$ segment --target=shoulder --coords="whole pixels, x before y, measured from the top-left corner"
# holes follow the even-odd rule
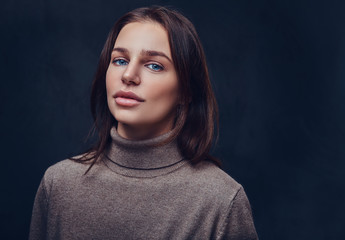
[[[249,201],[243,188],[241,185],[225,172],[211,162],[204,162],[192,167],[196,174],[194,174],[197,182],[196,187],[202,192],[202,196],[209,204],[214,206],[220,211],[219,216],[222,216],[219,230],[217,235],[219,239],[258,239],[253,221],[252,213]]]
[[[191,169],[195,173],[191,175],[195,177],[199,180],[207,185],[214,187],[218,186],[220,188],[230,188],[238,190],[241,188],[241,185],[228,174],[220,168],[213,163],[208,161],[204,161],[195,165],[191,165]]]
[[[59,162],[49,167],[45,172],[42,181],[44,185],[44,186],[48,191],[54,186],[62,186],[70,183],[76,181],[82,177],[87,170],[89,166],[89,164],[87,164],[79,163],[70,159],[66,159]]]
[[[53,178],[66,176],[71,175],[78,175],[83,174],[83,171],[86,171],[89,165],[87,164],[79,163],[70,159],[66,159],[59,162],[51,166],[46,170],[45,175],[46,177],[50,177]]]
[[[217,166],[211,162],[204,161],[194,165],[190,164],[188,167],[188,173],[185,173],[191,184],[195,188],[205,196],[209,196],[210,198],[215,200],[217,199],[222,202],[231,202],[242,188],[240,184],[229,175]]]

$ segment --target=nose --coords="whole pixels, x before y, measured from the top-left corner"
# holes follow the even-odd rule
[[[139,74],[139,66],[133,61],[129,63],[126,68],[122,75],[122,77],[121,79],[124,84],[131,85],[139,85],[141,82]]]

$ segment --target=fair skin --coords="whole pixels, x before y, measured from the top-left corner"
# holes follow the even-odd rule
[[[172,129],[178,102],[178,94],[179,86],[176,72],[171,55],[167,32],[160,24],[153,22],[147,21],[145,22],[136,22],[130,23],[123,27],[118,36],[114,45],[109,66],[106,75],[106,83],[108,107],[111,113],[118,122],[117,130],[120,136],[129,139],[135,140],[148,139],[164,134]]]

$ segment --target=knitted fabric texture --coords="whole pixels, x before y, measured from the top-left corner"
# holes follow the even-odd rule
[[[109,149],[105,152],[103,160],[96,164],[88,173],[84,174],[89,165],[80,163],[70,160],[64,160],[48,168],[43,177],[37,193],[34,205],[30,230],[30,240],[49,239],[178,239],[225,239],[244,240],[257,239],[256,233],[248,200],[242,186],[211,162],[205,161],[193,165],[180,154],[175,141],[157,148],[157,144],[168,137],[170,133],[149,140],[139,141],[132,141],[125,139],[118,135],[114,127],[111,131],[112,142]]]

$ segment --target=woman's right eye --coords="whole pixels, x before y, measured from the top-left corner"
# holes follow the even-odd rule
[[[120,66],[124,65],[128,65],[128,62],[124,59],[114,59],[113,62],[113,64]]]

